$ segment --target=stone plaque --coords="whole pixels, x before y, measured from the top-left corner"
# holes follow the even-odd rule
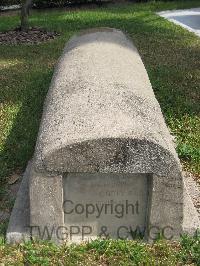
[[[138,233],[143,232],[146,226],[148,211],[149,191],[151,176],[147,174],[107,174],[97,173],[93,174],[83,173],[70,173],[65,175],[63,179],[64,195],[64,202],[63,206],[64,214],[64,221],[67,241],[76,242],[85,241],[90,239],[94,239],[98,237],[105,238],[110,238],[133,239]]]

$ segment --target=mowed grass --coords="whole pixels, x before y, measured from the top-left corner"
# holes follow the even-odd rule
[[[0,262],[4,265],[47,265],[84,265],[93,266],[122,265],[126,266],[141,265],[161,265],[165,266],[188,265],[200,265],[200,247],[199,243],[200,239],[198,235],[193,238],[185,236],[182,239],[180,243],[174,242],[171,243],[166,241],[160,240],[156,242],[152,245],[143,243],[141,241],[115,240],[96,240],[92,242],[79,245],[73,245],[69,246],[65,245],[59,247],[49,242],[29,242],[16,245],[8,245],[3,242],[0,242]]]

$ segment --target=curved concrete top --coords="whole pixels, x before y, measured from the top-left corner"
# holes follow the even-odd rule
[[[120,30],[105,28],[87,30],[69,40],[56,68],[46,100],[35,152],[36,168],[50,171],[69,172],[147,172],[165,176],[179,168],[179,163],[170,134],[167,128],[158,103],[153,92],[147,73],[137,50],[130,40]]]

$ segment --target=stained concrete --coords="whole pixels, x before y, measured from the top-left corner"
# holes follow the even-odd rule
[[[56,68],[46,99],[35,151],[30,173],[29,186],[30,210],[30,225],[43,231],[47,227],[51,232],[53,228],[52,239],[57,243],[63,240],[58,235],[58,231],[62,235],[62,229],[65,225],[65,219],[63,205],[64,199],[63,195],[67,191],[71,192],[73,179],[67,188],[63,181],[66,175],[73,176],[77,174],[83,178],[99,173],[99,180],[104,173],[109,180],[110,174],[117,174],[121,176],[125,174],[142,175],[151,175],[152,181],[149,187],[151,196],[148,200],[144,197],[142,204],[147,205],[148,220],[146,220],[146,227],[155,226],[161,231],[165,228],[170,226],[173,230],[172,239],[178,239],[184,231],[193,234],[200,224],[191,200],[188,195],[181,171],[181,166],[174,145],[173,140],[166,125],[158,102],[155,97],[146,71],[137,49],[126,35],[115,29],[100,28],[85,31],[70,39],[65,48]],[[48,235],[38,234],[38,230],[34,230],[32,236],[48,238]],[[137,187],[131,184],[131,190],[137,194]],[[83,182],[80,189],[84,191],[86,189]],[[87,191],[88,196],[92,197],[92,192]],[[140,187],[145,190],[145,184]],[[113,222],[113,228],[117,225]]]
[[[145,67],[135,46],[122,32],[114,29],[95,29],[74,37],[68,42],[56,68],[46,100],[35,152],[36,164],[37,169],[50,171],[67,172],[109,172],[109,171],[131,173],[151,172],[160,175],[170,175],[170,171],[174,172],[174,168],[180,167],[177,155],[174,148],[172,139],[163,118],[159,104],[154,95]]]
[[[6,237],[8,243],[15,243],[23,241],[30,240],[30,211],[29,190],[29,182],[31,166],[31,162],[29,162],[25,172],[23,176],[23,179],[20,186],[14,206],[11,214],[8,226]]]

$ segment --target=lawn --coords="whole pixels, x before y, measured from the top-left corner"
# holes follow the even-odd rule
[[[73,245],[69,246],[65,245],[59,247],[49,242],[32,243],[30,242],[24,243],[17,245],[7,245],[2,241],[0,244],[0,262],[4,265],[15,265],[19,266],[28,265],[42,265],[46,266],[63,265],[71,266],[75,265],[90,266],[105,266],[109,265],[116,266],[122,265],[127,266],[140,265],[157,266],[196,265],[200,265],[200,237],[198,235],[194,238],[184,236],[180,243],[172,242],[174,243],[169,243],[163,240],[159,240],[153,245],[146,244],[139,241],[115,240],[96,240],[92,242],[79,245]]]
[[[0,188],[0,200],[5,194],[4,189],[7,183],[7,178],[14,173],[23,171],[28,160],[32,157],[42,111],[43,102],[49,86],[55,65],[68,39],[74,34],[80,30],[93,27],[112,27],[120,29],[127,33],[137,47],[145,65],[154,91],[158,100],[171,133],[176,137],[177,151],[184,167],[198,177],[200,176],[200,57],[200,38],[180,27],[169,22],[155,14],[155,11],[200,6],[199,0],[191,0],[189,1],[161,2],[154,2],[142,4],[135,4],[111,5],[102,8],[67,11],[63,10],[39,11],[32,11],[30,18],[30,26],[38,26],[59,32],[60,36],[52,41],[37,45],[0,45]],[[17,27],[19,23],[19,16],[0,16],[0,32]],[[18,250],[24,254],[24,246]],[[0,252],[6,246],[2,244]],[[23,256],[20,252],[19,256]]]

